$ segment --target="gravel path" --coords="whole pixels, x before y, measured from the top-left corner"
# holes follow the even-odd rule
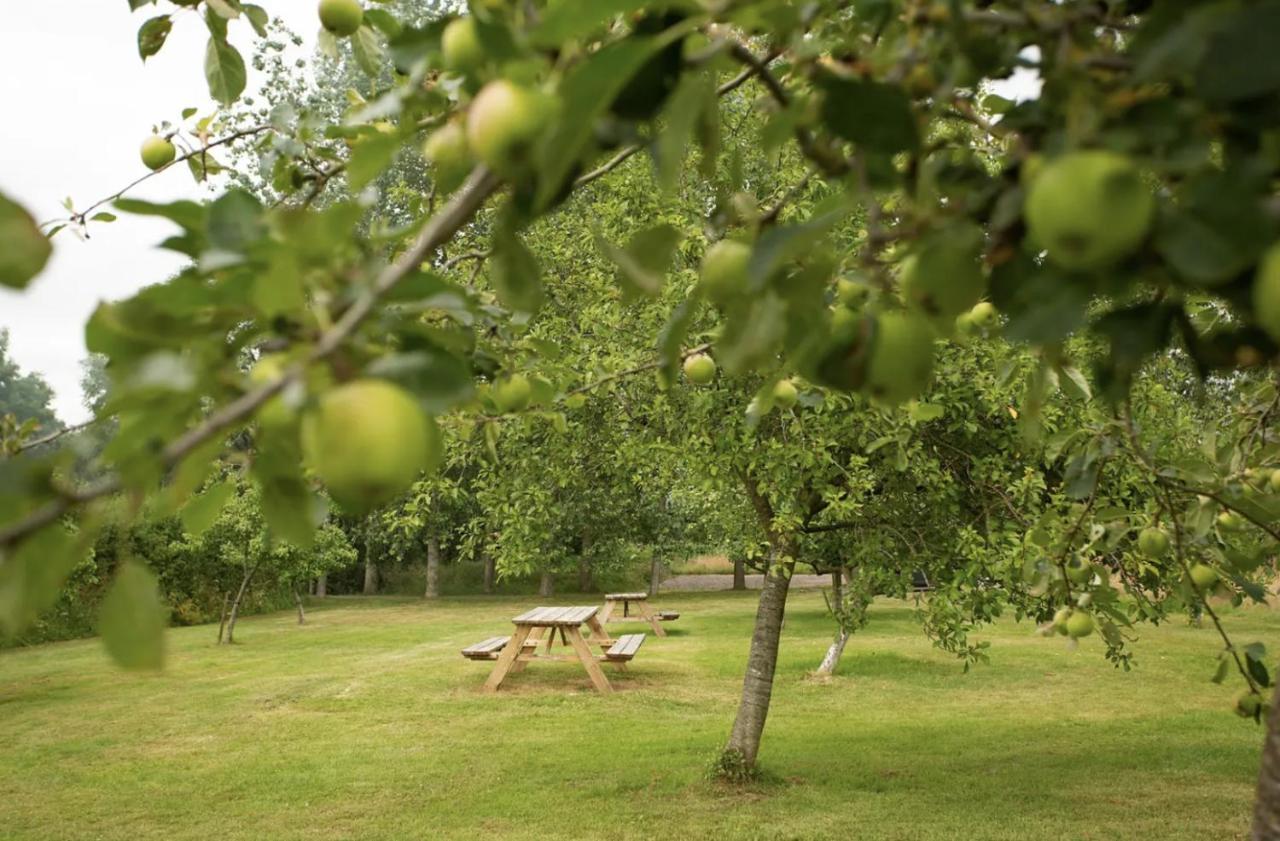
[[[732,590],[733,576],[729,574],[699,574],[697,575],[678,575],[662,580],[659,591],[701,591]],[[831,578],[827,575],[800,574],[792,576],[791,588],[809,589],[831,586]],[[747,588],[757,590],[762,587],[764,575],[750,574],[745,576]]]

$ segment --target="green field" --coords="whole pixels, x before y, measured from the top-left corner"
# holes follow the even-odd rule
[[[0,837],[7,839],[188,839],[661,838],[778,839],[1219,839],[1244,837],[1263,732],[1227,711],[1236,689],[1208,683],[1217,644],[1212,630],[1181,626],[1141,630],[1136,671],[1117,672],[1103,658],[1096,636],[1075,653],[1012,622],[993,630],[993,662],[964,675],[955,661],[928,646],[903,602],[877,602],[869,626],[850,643],[837,678],[825,685],[805,678],[824,650],[830,627],[817,592],[797,592],[788,615],[772,712],[761,754],[768,778],[744,790],[708,782],[704,773],[733,715],[755,604],[753,593],[663,595],[660,606],[684,613],[667,640],[649,639],[611,697],[595,695],[577,663],[534,663],[494,697],[479,692],[489,665],[462,660],[457,649],[508,628],[507,618],[531,605],[530,599],[460,598],[431,603],[386,599],[330,599],[299,628],[290,612],[243,620],[235,647],[214,647],[211,626],[171,630],[168,670],[157,676],[126,675],[111,667],[96,640],[55,644],[0,654]],[[1227,620],[1242,639],[1275,639],[1276,613],[1234,612]]]

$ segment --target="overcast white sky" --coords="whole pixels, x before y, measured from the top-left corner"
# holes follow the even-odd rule
[[[0,68],[7,118],[0,132],[0,190],[28,208],[41,221],[65,214],[59,202],[69,194],[80,208],[116,190],[144,172],[137,149],[153,125],[167,118],[177,122],[184,107],[212,108],[202,70],[207,31],[194,14],[162,2],[163,10],[174,12],[175,27],[163,51],[143,65],[136,51],[136,31],[145,18],[160,11],[151,6],[131,15],[126,0],[41,0],[8,8],[0,35]],[[41,373],[56,391],[55,408],[59,417],[70,424],[86,419],[79,388],[80,361],[86,356],[82,328],[98,301],[122,298],[142,286],[163,279],[180,265],[181,257],[152,247],[172,231],[167,222],[123,215],[113,224],[91,226],[92,240],[83,243],[65,230],[57,236],[51,263],[23,294],[0,288],[0,327],[10,330],[12,355],[23,369]],[[131,195],[155,201],[203,195],[184,167],[174,167],[143,185]],[[311,41],[315,28],[315,0],[273,0],[263,5]],[[1023,98],[1037,89],[1034,77],[1024,73],[998,92]],[[248,58],[251,49],[246,24],[234,39]]]
[[[207,31],[196,15],[166,3],[131,14],[126,0],[41,0],[31,3],[13,3],[0,30],[0,69],[7,115],[0,130],[0,190],[28,208],[40,221],[66,214],[59,202],[69,194],[80,207],[111,193],[145,172],[137,148],[153,126],[166,118],[177,122],[184,107],[212,108],[202,70]],[[56,390],[55,409],[61,419],[72,424],[89,416],[80,404],[79,364],[84,355],[83,326],[99,300],[121,298],[142,286],[162,279],[179,266],[182,257],[152,247],[173,229],[167,222],[123,216],[113,224],[91,226],[92,240],[83,243],[67,231],[58,234],[50,266],[22,294],[0,288],[0,327],[10,330],[12,354],[24,370],[39,371]],[[154,201],[203,195],[184,167],[175,167],[142,185],[133,195]],[[174,12],[174,28],[163,51],[143,65],[136,51],[136,30],[146,18],[161,11]],[[263,5],[308,38],[315,31],[313,0],[274,0]],[[248,59],[251,47],[247,24],[234,24],[233,38]]]

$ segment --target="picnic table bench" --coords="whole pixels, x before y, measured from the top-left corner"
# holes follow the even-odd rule
[[[538,607],[512,618],[515,631],[511,636],[492,637],[462,649],[462,656],[472,660],[494,660],[495,666],[484,686],[486,692],[496,692],[509,673],[522,671],[534,659],[577,660],[583,665],[596,690],[606,693],[613,688],[600,668],[600,662],[608,662],[623,671],[644,642],[645,634],[620,635],[616,640],[608,635],[598,617],[599,608],[595,606],[574,607]],[[551,650],[557,636],[566,647],[573,648],[573,655],[552,655]],[[582,625],[587,625],[588,635],[583,636]],[[538,652],[539,644],[546,644],[543,653]],[[599,655],[592,652],[593,645],[601,650]]]
[[[647,621],[654,633],[661,638],[667,635],[659,622],[677,620],[680,614],[674,611],[654,611],[648,603],[648,594],[644,592],[628,592],[605,594],[605,604],[600,614],[600,621],[604,623],[616,621]],[[638,616],[631,616],[631,603],[635,603]],[[618,604],[622,604],[622,615],[615,615]]]

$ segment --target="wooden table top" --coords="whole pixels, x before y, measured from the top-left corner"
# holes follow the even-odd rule
[[[598,613],[599,606],[592,606],[556,607],[537,607],[511,619],[514,625],[521,626],[553,627],[568,626],[579,626]]]
[[[613,601],[622,600],[628,601],[639,600],[646,600],[649,594],[645,592],[633,592],[631,593],[616,593],[606,594],[604,599]]]

